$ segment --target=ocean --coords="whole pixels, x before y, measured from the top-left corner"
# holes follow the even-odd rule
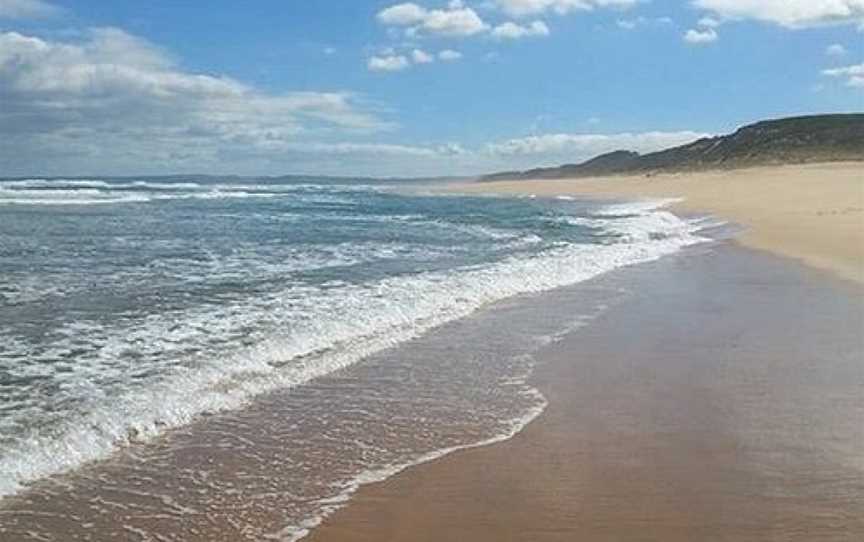
[[[227,178],[223,180],[37,179],[0,181],[0,512],[4,518],[0,534],[86,532],[89,540],[137,539],[182,540],[225,529],[226,516],[242,540],[297,540],[344,502],[358,486],[452,451],[509,438],[542,412],[546,400],[531,384],[532,352],[591,319],[613,300],[569,298],[565,288],[625,266],[656,260],[703,241],[706,219],[672,215],[661,201],[632,203],[431,194],[421,185]],[[23,503],[38,504],[42,517],[11,513]]]

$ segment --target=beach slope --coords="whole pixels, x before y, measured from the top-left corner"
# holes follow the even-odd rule
[[[572,195],[615,198],[654,197],[683,199],[673,207],[679,211],[708,212],[733,221],[745,227],[738,240],[745,245],[802,260],[809,265],[830,271],[844,278],[864,282],[864,162],[839,162],[835,163],[764,167],[744,169],[673,174],[599,177],[578,179],[502,181],[453,185],[449,190],[480,194],[530,194],[538,196]]]
[[[382,483],[366,486],[309,537],[310,542],[435,542],[443,540],[483,542],[753,541],[850,542],[864,540],[864,425],[864,374],[861,370],[863,306],[854,283],[831,280],[782,258],[723,242],[714,247],[696,248],[651,264],[622,270],[578,286],[586,296],[595,288],[632,289],[630,298],[607,311],[598,319],[539,353],[535,383],[550,402],[545,413],[512,439],[496,445],[464,451],[409,470]]]
[[[619,271],[578,286],[588,293],[600,287],[629,292],[628,300],[608,310],[599,319],[540,352],[534,381],[550,403],[545,413],[508,442],[462,452],[406,471],[387,481],[365,487],[309,537],[312,542],[369,541],[623,541],[855,541],[864,539],[864,431],[864,375],[862,367],[864,316],[864,163],[835,163],[651,176],[471,183],[451,186],[446,190],[460,193],[611,198],[677,198],[676,211],[714,214],[744,227],[738,238],[692,249],[654,263]]]

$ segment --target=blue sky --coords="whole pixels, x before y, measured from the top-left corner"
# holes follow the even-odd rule
[[[799,113],[864,111],[864,0],[419,0],[414,3],[354,0],[176,1],[0,0],[0,138],[0,175],[153,174],[183,172],[258,174],[311,173],[354,175],[436,175],[467,174],[578,161],[619,147],[647,151],[730,130],[750,121]]]

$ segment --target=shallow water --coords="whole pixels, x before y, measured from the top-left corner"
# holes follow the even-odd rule
[[[682,220],[652,204],[608,205],[567,200],[550,201],[405,195],[378,186],[286,184],[180,184],[93,180],[0,182],[0,434],[0,492],[13,496],[0,505],[6,535],[75,533],[85,540],[156,535],[177,541],[231,532],[229,539],[295,538],[348,496],[358,484],[457,448],[508,437],[541,410],[546,400],[526,383],[537,346],[595,313],[604,302],[589,302],[579,314],[557,314],[523,295],[579,282],[619,267],[653,260],[700,241],[701,220]],[[485,313],[475,311],[512,296],[523,296]]]

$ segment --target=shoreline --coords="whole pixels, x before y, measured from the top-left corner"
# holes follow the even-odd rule
[[[572,243],[567,250],[539,252],[540,258],[506,259],[502,273],[471,269],[458,282],[440,281],[450,296],[439,296],[442,305],[466,308],[434,329],[412,322],[415,337],[395,343],[393,332],[386,334],[389,345],[358,362],[291,389],[266,393],[239,409],[203,416],[152,439],[135,440],[100,461],[89,463],[61,475],[42,478],[3,502],[0,537],[62,536],[104,540],[127,540],[132,530],[167,539],[226,541],[296,538],[328,511],[344,503],[358,485],[389,476],[405,467],[452,451],[513,436],[547,403],[525,379],[531,374],[534,350],[599,312],[618,291],[603,291],[592,301],[581,290],[576,298],[567,298],[567,291],[544,292],[583,281],[616,268],[649,261],[705,239],[696,234],[701,225],[675,219],[639,204],[627,220],[596,219],[612,232],[635,237],[625,243]],[[536,231],[543,236],[550,217],[525,201],[518,207],[537,219]],[[601,214],[606,205],[564,205],[562,217],[596,208]],[[514,203],[468,198],[465,204],[482,209]],[[500,233],[484,231],[485,244],[493,248],[502,242]],[[574,238],[585,234],[580,225],[569,224]],[[355,353],[367,343],[353,342],[349,351]],[[436,203],[450,206],[448,198],[438,198]],[[489,302],[466,306],[473,299]],[[650,237],[653,231],[673,233]]]
[[[465,323],[445,327],[459,334],[443,341],[439,353],[423,335],[427,349],[401,351],[390,359],[386,351],[369,362],[328,376],[296,394],[271,394],[237,414],[206,419],[173,434],[147,453],[174,468],[145,478],[178,513],[177,535],[185,539],[238,540],[239,524],[230,520],[245,496],[233,489],[235,473],[277,481],[274,464],[286,464],[283,443],[290,440],[301,458],[315,458],[309,472],[343,462],[346,449],[336,447],[328,460],[302,451],[289,412],[311,413],[309,399],[321,407],[323,425],[302,435],[326,434],[329,404],[350,404],[350,386],[330,402],[322,392],[360,372],[387,377],[409,352],[429,359],[409,369],[419,394],[428,389],[417,381],[422,366],[437,380],[442,365],[463,366],[473,344],[493,346],[502,341],[501,328],[510,336],[526,332],[538,319],[556,323],[580,313],[593,294],[615,292],[614,311],[603,302],[599,321],[555,336],[557,342],[536,354],[536,370],[527,382],[548,408],[508,437],[444,449],[455,453],[370,477],[322,503],[341,508],[315,527],[311,522],[278,533],[296,539],[310,528],[309,540],[572,540],[578,534],[589,540],[643,539],[646,526],[656,530],[650,540],[736,539],[771,540],[759,518],[790,518],[808,508],[796,529],[833,529],[825,520],[839,505],[841,517],[864,518],[864,509],[845,497],[864,494],[864,434],[843,424],[864,417],[864,385],[857,362],[864,347],[859,331],[864,325],[861,284],[837,271],[827,276],[765,251],[747,249],[734,238],[695,245],[660,260],[620,269],[556,291],[553,300],[534,301],[539,318],[506,319],[504,310],[486,333],[465,335]],[[68,500],[45,483],[44,490],[15,504],[24,519],[34,505],[54,511],[55,532],[68,532],[62,521],[101,513],[87,504],[101,498],[99,485],[89,485],[84,474],[81,494]],[[152,517],[150,496],[140,492],[140,473],[154,470],[139,450],[96,466],[113,471],[132,493],[108,506],[140,507],[138,519]],[[790,490],[789,484],[829,490],[807,502],[763,504],[758,499]],[[231,490],[182,509],[173,506],[193,488],[218,488],[222,483]],[[185,472],[204,459],[219,466],[204,479],[173,480],[171,472]],[[245,512],[255,526],[279,519],[282,504]],[[730,376],[713,368],[739,362],[729,373],[749,376],[713,390],[714,379]],[[319,502],[270,487],[265,495],[286,495],[288,507]],[[560,186],[534,182],[531,194],[562,195]],[[752,368],[779,359],[795,367],[771,365],[766,374],[751,374]],[[245,460],[224,446],[224,438],[237,439],[237,449],[250,451]],[[675,208],[704,215],[706,207],[689,206],[694,197]],[[853,540],[864,533],[864,520],[849,523]],[[820,232],[831,231],[832,215],[819,214]],[[807,449],[827,441],[828,460]],[[468,388],[480,391],[496,379],[485,377]],[[381,389],[357,387],[357,400],[374,391],[380,398]],[[828,402],[812,411],[806,403],[816,397]],[[590,197],[638,198],[605,191]],[[142,519],[145,526],[165,530],[160,520]],[[770,456],[779,449],[795,468]],[[458,401],[449,401],[469,414],[479,412]],[[665,198],[682,196],[640,193],[639,197]],[[348,408],[349,419],[368,408]],[[105,524],[101,528],[127,528],[126,523]],[[771,398],[795,414],[776,410]],[[794,476],[801,471],[813,474],[800,482]],[[500,356],[489,355],[493,366],[502,364]],[[393,401],[403,411],[412,401]],[[722,478],[703,472],[707,468],[723,474]],[[774,519],[771,529],[786,529]],[[201,512],[215,504],[216,514]]]
[[[495,195],[573,196],[619,198],[681,198],[671,208],[678,211],[708,213],[732,220],[746,228],[737,238],[741,244],[802,261],[809,265],[864,286],[864,162],[839,162],[833,163],[763,167],[745,169],[641,176],[617,176],[571,179],[477,182],[451,185],[444,190],[451,193]]]
[[[538,353],[538,367],[531,381],[550,402],[545,411],[514,438],[490,446],[464,450],[412,468],[381,482],[361,487],[346,506],[332,514],[304,540],[314,542],[474,540],[480,542],[530,540],[548,542],[642,540],[673,542],[699,540],[753,540],[852,541],[864,536],[864,509],[858,497],[864,489],[864,430],[854,422],[864,413],[864,379],[860,373],[864,308],[855,295],[857,284],[825,277],[776,256],[722,240],[713,247],[693,247],[663,260],[616,272],[579,286],[586,294],[597,288],[627,288],[635,275],[639,289],[595,320]]]
[[[473,540],[480,542],[534,540],[547,542],[644,540],[670,542],[750,540],[854,541],[864,536],[864,513],[859,496],[864,493],[864,433],[850,421],[864,416],[864,381],[860,373],[864,320],[864,163],[796,166],[668,176],[458,184],[444,189],[450,193],[618,198],[682,198],[671,209],[688,213],[712,214],[745,227],[739,235],[705,248],[693,247],[662,260],[595,279],[581,288],[620,283],[621,276],[644,278],[633,298],[543,351],[533,381],[550,403],[545,411],[514,438],[491,446],[464,450],[407,470],[385,481],[361,487],[346,506],[324,520],[305,540],[315,542]]]

